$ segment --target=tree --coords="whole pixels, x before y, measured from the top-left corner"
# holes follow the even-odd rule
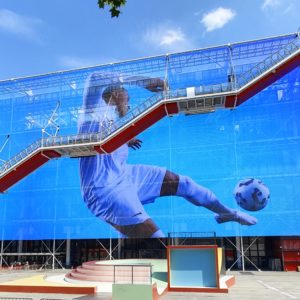
[[[99,8],[104,9],[106,5],[111,7],[109,11],[110,11],[112,19],[114,17],[119,17],[120,11],[120,7],[125,5],[127,0],[98,0],[98,4]]]

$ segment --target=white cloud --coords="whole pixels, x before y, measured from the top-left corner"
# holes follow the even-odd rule
[[[14,34],[27,38],[33,39],[38,38],[38,30],[39,26],[43,23],[40,19],[34,18],[32,18],[18,14],[10,10],[4,9],[0,9],[0,30],[4,31],[5,32]]]
[[[149,29],[143,34],[143,39],[146,43],[151,45],[157,48],[162,48],[169,51],[180,51],[189,49],[192,46],[190,41],[189,41],[184,33],[180,27],[175,28],[168,25],[160,25]]]
[[[236,14],[233,10],[221,7],[218,8],[208,13],[203,15],[201,22],[205,27],[207,32],[208,32],[221,28],[234,18]]]
[[[264,0],[263,4],[261,5],[261,9],[264,13],[268,14],[279,13],[284,15],[288,14],[292,16],[297,14],[297,9],[295,9],[295,1],[293,0],[288,0],[290,1],[284,0],[286,1],[280,0]]]
[[[166,31],[160,38],[160,45],[172,45],[172,44],[185,41],[185,37],[181,30],[182,29],[175,29],[177,30],[171,29],[167,30]]]
[[[264,11],[269,9],[273,9],[279,7],[280,5],[280,0],[264,0],[263,5],[262,3],[261,9]]]
[[[58,58],[58,61],[61,67],[68,69],[78,68],[87,66],[91,66],[90,62],[86,59],[81,58],[73,56],[69,56],[65,55],[67,56],[62,56]]]
[[[78,56],[63,55],[59,57],[58,58],[58,62],[60,66],[61,67],[65,69],[73,69],[87,67],[92,66],[109,63],[115,62],[118,60],[112,59],[100,59],[102,60],[95,58],[96,59],[78,57]]]

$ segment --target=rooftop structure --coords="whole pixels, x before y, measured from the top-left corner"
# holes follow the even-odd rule
[[[165,116],[180,113],[193,114],[214,112],[217,108],[227,108],[232,109],[241,104],[295,68],[300,65],[300,34],[291,34],[252,41],[231,44],[209,48],[140,59],[105,65],[46,74],[23,78],[5,80],[0,82],[0,101],[11,109],[12,102],[20,115],[20,126],[33,133],[32,144],[27,145],[17,153],[3,162],[0,168],[0,191],[4,192],[13,185],[51,159],[63,156],[76,157],[93,155],[111,152]],[[102,74],[91,82],[90,91],[97,93],[97,89],[109,85],[116,73],[122,80],[122,85],[129,89],[134,99],[133,105],[127,114],[115,122],[110,128],[106,128],[99,133],[77,134],[77,124],[82,112],[82,97],[86,80],[92,74]],[[158,93],[151,94],[140,88],[147,85],[155,76],[165,80],[165,89]],[[97,107],[91,107],[89,112],[92,118]],[[30,105],[33,109],[27,110],[24,116],[24,107]]]

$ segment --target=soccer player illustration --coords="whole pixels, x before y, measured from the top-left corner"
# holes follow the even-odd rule
[[[203,207],[215,213],[215,220],[219,223],[231,221],[244,225],[253,225],[257,223],[256,218],[245,213],[228,207],[221,203],[212,191],[198,184],[187,176],[175,174],[163,167],[139,164],[127,164],[128,148],[139,149],[142,143],[138,138],[134,138],[109,154],[102,154],[80,158],[80,175],[82,196],[87,206],[95,216],[110,224],[125,237],[159,238],[165,235],[143,208],[145,204],[152,203],[159,197],[168,196],[180,196],[193,205]],[[116,74],[109,76],[94,72],[87,80],[84,92],[83,100],[82,115],[79,119],[79,133],[100,133],[114,126],[115,120],[123,117],[127,114],[129,107],[129,96],[120,77]],[[164,81],[157,77],[139,84],[137,80],[135,84],[154,93],[164,90]]]

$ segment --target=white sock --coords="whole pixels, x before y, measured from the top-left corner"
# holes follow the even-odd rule
[[[180,175],[178,189],[176,195],[183,197],[193,204],[197,206],[203,206],[208,208],[216,202],[217,200],[216,196],[208,189],[196,183],[189,177]]]

